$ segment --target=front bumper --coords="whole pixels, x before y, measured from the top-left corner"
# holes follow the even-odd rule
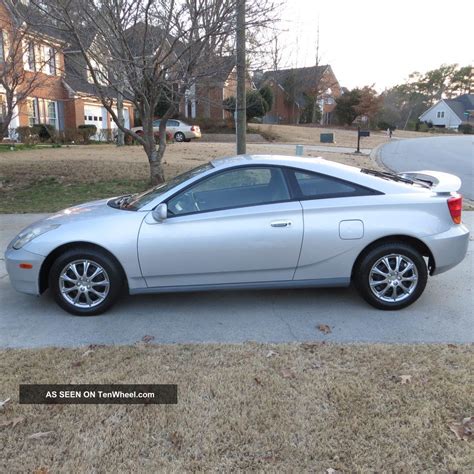
[[[35,295],[39,295],[39,278],[41,267],[46,257],[35,254],[23,249],[16,250],[12,248],[8,248],[5,254],[5,259],[6,267],[12,286],[19,292]],[[19,266],[22,263],[31,264],[33,268],[29,269],[24,269]]]
[[[465,225],[462,224],[451,227],[448,231],[425,238],[425,241],[432,253],[435,261],[435,269],[432,275],[436,275],[447,271],[459,264],[465,257],[467,252],[469,241],[469,231]]]

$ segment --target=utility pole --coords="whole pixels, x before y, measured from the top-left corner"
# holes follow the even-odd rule
[[[246,49],[245,18],[246,0],[238,0],[237,5],[237,31],[236,38],[237,60],[236,69],[237,67],[237,89],[236,112],[236,129],[237,151],[238,155],[246,153],[246,91],[245,87],[246,77]]]

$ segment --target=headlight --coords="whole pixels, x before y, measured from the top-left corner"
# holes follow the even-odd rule
[[[38,224],[27,228],[17,235],[17,236],[12,243],[12,247],[17,250],[22,248],[22,247],[30,242],[37,237],[51,230],[58,228],[60,224]]]

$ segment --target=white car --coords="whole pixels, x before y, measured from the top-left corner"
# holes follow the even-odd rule
[[[201,133],[199,125],[190,125],[182,121],[173,119],[168,119],[166,126],[166,131],[173,137],[176,142],[189,142],[193,139],[197,139],[201,138]],[[153,122],[153,129],[156,135],[158,133],[161,120],[158,119]],[[139,135],[143,133],[143,127],[133,127],[131,130]]]

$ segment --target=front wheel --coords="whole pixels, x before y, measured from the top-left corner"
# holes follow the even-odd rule
[[[401,243],[386,243],[376,247],[363,256],[354,271],[353,279],[356,287],[363,298],[374,307],[385,310],[397,310],[408,306],[416,301],[422,294],[426,285],[428,276],[427,267],[422,255],[410,245]]]
[[[67,251],[56,259],[51,268],[49,276],[49,287],[57,304],[62,308],[72,314],[80,316],[91,316],[101,314],[112,306],[119,296],[123,285],[123,280],[121,272],[116,262],[106,254],[94,249],[79,249]]]

